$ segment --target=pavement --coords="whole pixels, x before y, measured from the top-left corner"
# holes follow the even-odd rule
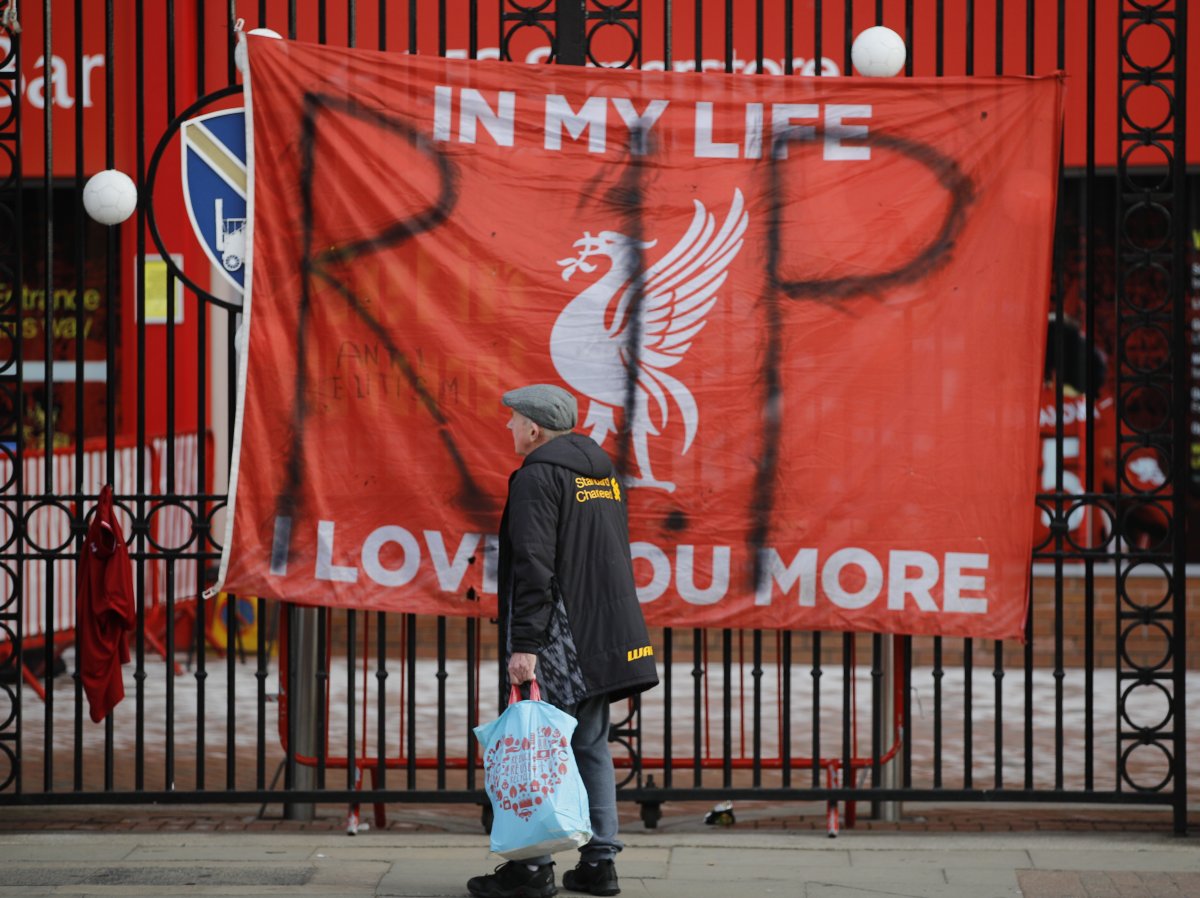
[[[623,895],[692,898],[1010,898],[1200,898],[1200,835],[1173,835],[1169,813],[1109,808],[958,808],[915,813],[908,804],[899,822],[863,821],[830,839],[818,805],[784,816],[776,809],[737,807],[738,821],[727,827],[705,826],[693,807],[672,815],[668,806],[658,831],[623,822],[626,848],[617,861]],[[503,862],[488,851],[475,808],[391,808],[387,827],[346,834],[343,814],[334,809],[310,823],[261,817],[251,809],[123,809],[5,808],[0,817],[0,896],[243,896],[262,895],[421,898],[466,895],[465,880]],[[572,855],[558,855],[558,877],[575,862]]]

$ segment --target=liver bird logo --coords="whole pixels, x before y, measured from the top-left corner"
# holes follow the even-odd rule
[[[573,244],[579,255],[558,261],[564,280],[601,271],[560,313],[550,335],[551,358],[562,380],[590,402],[583,426],[601,446],[616,428],[614,411],[625,406],[630,359],[637,358],[637,376],[632,419],[628,421],[639,475],[627,485],[674,491],[675,484],[653,476],[648,437],[660,435],[670,419],[671,408],[677,409],[684,428],[683,454],[689,450],[699,426],[698,404],[685,384],[667,372],[681,361],[706,324],[732,262],[741,249],[748,220],[741,191],[736,189],[722,224],[696,199],[691,225],[670,251],[641,271],[647,251],[659,241],[642,242],[616,231],[587,232]],[[632,305],[639,288],[642,292],[636,353],[631,348]],[[597,257],[608,257],[609,269],[603,272]]]

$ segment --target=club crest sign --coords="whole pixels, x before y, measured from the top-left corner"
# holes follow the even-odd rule
[[[679,363],[705,325],[727,277],[727,270],[742,248],[749,218],[740,189],[736,189],[721,228],[700,200],[694,200],[693,218],[687,232],[663,257],[641,271],[643,252],[656,246],[657,241],[639,242],[619,232],[604,230],[594,237],[588,233],[574,243],[579,256],[558,261],[565,282],[581,271],[589,275],[598,268],[591,258],[608,257],[608,271],[586,284],[556,319],[550,338],[550,355],[559,374],[572,389],[590,402],[583,428],[603,447],[609,434],[618,432],[613,412],[626,403],[626,371],[636,362],[638,376],[630,425],[638,473],[628,484],[674,492],[676,483],[655,478],[651,470],[648,437],[660,435],[674,405],[686,429],[681,454],[686,454],[697,434],[699,410],[689,387],[666,371]],[[637,306],[640,320],[632,330],[634,284],[640,285],[642,300]],[[638,336],[635,356],[630,358],[630,330]]]
[[[240,292],[244,290],[245,263],[247,248],[247,158],[244,108],[237,108],[210,113],[187,120],[182,125],[182,181],[186,207],[194,233],[212,263],[228,282]]]

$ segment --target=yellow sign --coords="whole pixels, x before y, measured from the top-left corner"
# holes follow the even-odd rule
[[[175,315],[174,320],[177,325],[184,321],[183,287],[182,280],[169,278],[169,271],[167,263],[160,255],[147,255],[144,264],[145,323],[150,324],[166,324],[168,319],[168,287],[172,285],[174,294]],[[182,255],[171,255],[176,266],[182,267]]]

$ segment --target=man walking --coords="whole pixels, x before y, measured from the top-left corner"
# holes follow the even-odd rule
[[[509,682],[521,684],[536,678],[544,698],[578,720],[571,744],[589,800],[593,838],[580,849],[580,863],[562,877],[565,889],[605,897],[620,892],[614,859],[623,846],[619,840],[614,769],[608,746],[609,704],[658,685],[652,648],[636,594],[629,544],[625,495],[607,454],[589,437],[571,432],[577,421],[576,398],[558,386],[535,384],[505,393],[502,400],[513,412],[509,423],[515,450],[525,461],[510,477],[508,498],[500,528],[499,569],[499,607]],[[468,889],[475,898],[548,898],[556,893],[553,864],[549,855],[500,865],[494,873],[469,879]]]

